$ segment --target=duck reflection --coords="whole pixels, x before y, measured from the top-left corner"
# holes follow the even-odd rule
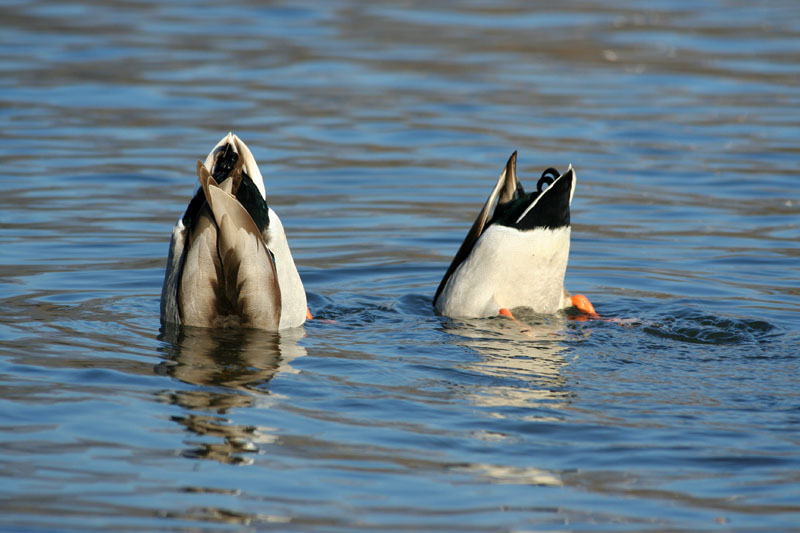
[[[517,322],[501,317],[490,319],[448,321],[444,330],[455,336],[454,342],[477,352],[480,356],[477,360],[466,363],[461,367],[485,377],[466,391],[466,398],[475,405],[484,408],[491,419],[511,419],[538,427],[538,424],[557,423],[563,420],[562,412],[571,402],[573,394],[562,371],[568,363],[569,316],[564,314],[540,315],[521,309],[513,309]],[[520,484],[540,486],[562,486],[564,482],[561,472],[538,465],[526,465],[524,460],[513,458],[511,464],[473,463],[460,466],[458,470],[468,472],[481,479],[500,484]],[[502,426],[490,425],[475,435],[480,439],[495,442],[509,438]]]
[[[191,448],[182,452],[186,457],[212,459],[225,463],[248,464],[253,461],[246,454],[257,451],[257,443],[275,440],[270,428],[233,424],[226,415],[234,409],[263,405],[269,393],[264,386],[279,372],[295,372],[290,365],[292,360],[305,354],[305,349],[296,343],[305,334],[302,327],[275,332],[239,329],[211,329],[174,326],[165,326],[159,338],[167,343],[162,349],[166,359],[155,367],[155,372],[199,387],[186,390],[173,390],[164,395],[166,400],[185,409],[187,414],[172,418],[202,439],[191,443]]]
[[[563,314],[549,315],[539,315],[518,308],[514,312],[517,322],[501,317],[494,319],[450,321],[444,330],[456,336],[455,343],[469,348],[481,355],[481,360],[463,365],[468,369],[492,378],[470,393],[468,398],[477,405],[488,407],[556,407],[568,404],[571,395],[561,371],[567,363],[566,358],[567,316]],[[532,410],[524,418],[540,420],[555,419],[545,411]],[[503,416],[501,411],[497,411],[497,416]]]

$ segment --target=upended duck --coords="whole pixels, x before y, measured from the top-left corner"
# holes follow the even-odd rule
[[[529,308],[537,313],[550,314],[573,307],[587,314],[596,314],[593,306],[584,295],[569,295],[563,285],[570,247],[570,206],[576,183],[576,174],[571,165],[563,175],[551,167],[543,173],[534,192],[526,193],[516,174],[516,150],[509,159],[504,170],[440,283],[433,300],[436,312],[449,317],[478,318],[502,315],[513,318],[512,309],[522,307]],[[496,206],[490,219],[490,211],[496,202]]]
[[[281,221],[275,212],[267,205],[264,183],[256,162],[247,146],[235,135],[229,132],[211,151],[203,162],[197,161],[197,173],[200,186],[183,215],[173,228],[161,298],[161,318],[163,322],[198,327],[243,327],[275,330],[298,326],[310,318],[304,288],[293,259]]]

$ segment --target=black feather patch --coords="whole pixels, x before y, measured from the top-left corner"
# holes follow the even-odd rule
[[[221,183],[227,179],[232,178],[235,183],[232,189],[232,193],[247,211],[261,232],[267,228],[269,223],[268,206],[260,191],[249,175],[237,163],[240,157],[233,149],[232,144],[226,144],[217,149],[214,154],[214,161],[211,174],[217,183]],[[206,200],[203,189],[199,188],[197,192],[190,202],[183,216],[182,220],[185,227],[190,228],[196,219]]]
[[[234,169],[238,160],[239,156],[234,150],[232,145],[228,143],[218,148],[214,154],[214,162],[211,173],[212,177],[219,183],[220,183],[229,176]]]
[[[199,188],[197,192],[190,202],[182,218],[182,221],[185,228],[191,228],[196,220],[200,211],[206,202],[205,194],[202,188]]]
[[[570,211],[569,207],[574,175],[571,169],[560,178],[551,183],[549,187],[543,191],[538,191],[519,196],[518,198],[502,206],[498,206],[494,218],[489,224],[495,223],[523,231],[540,228],[551,229],[570,226]],[[528,211],[528,207],[535,202],[537,203]]]
[[[237,199],[247,211],[255,223],[261,233],[267,228],[269,223],[268,206],[261,193],[251,178],[242,170],[242,178],[239,186],[235,193]]]

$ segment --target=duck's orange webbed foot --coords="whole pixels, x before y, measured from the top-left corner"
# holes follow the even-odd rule
[[[524,327],[525,325],[516,318],[508,308],[501,308],[498,312],[499,315],[510,319],[518,325]],[[521,333],[526,334],[524,335],[530,336],[530,330],[527,328],[521,329]]]
[[[572,305],[584,313],[593,316],[597,316],[595,309],[589,300],[583,294],[572,295],[571,299]]]
[[[518,321],[514,316],[510,310],[506,308],[501,308],[498,312],[499,315],[506,317],[518,322]]]

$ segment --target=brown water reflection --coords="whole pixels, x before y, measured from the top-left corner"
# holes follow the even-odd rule
[[[165,400],[186,410],[186,415],[172,416],[173,420],[201,438],[202,442],[187,441],[192,447],[184,451],[186,457],[212,459],[225,463],[246,464],[253,461],[244,454],[258,452],[258,444],[274,442],[273,428],[237,425],[228,416],[238,409],[258,406],[263,409],[269,405],[269,393],[268,384],[278,372],[293,372],[291,361],[306,354],[305,349],[296,342],[306,334],[303,328],[295,328],[276,333],[255,330],[194,328],[165,326],[160,338],[167,343],[163,349],[166,360],[157,366],[156,371],[186,383],[202,387],[190,390],[178,390],[159,394]]]

